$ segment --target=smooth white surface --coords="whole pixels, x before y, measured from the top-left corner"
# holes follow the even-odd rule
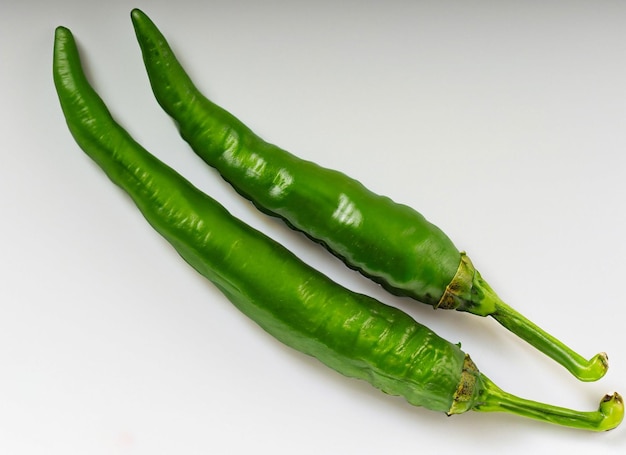
[[[93,84],[119,120],[136,139],[230,209],[342,283],[403,308],[453,342],[461,341],[481,369],[502,387],[523,397],[584,410],[595,410],[604,392],[626,392],[626,336],[624,332],[626,111],[626,4],[622,2],[398,2],[68,1],[11,1],[0,5],[0,193],[0,309],[0,454],[296,454],[453,453],[510,454],[551,453],[623,454],[626,449],[626,428],[601,435],[571,430],[506,415],[472,413],[448,418],[384,395],[364,383],[348,379],[279,344],[238,313],[222,295],[187,266],[145,222],[132,204],[76,146],[64,123],[52,83],[51,60],[54,27],[62,24],[73,30]],[[469,253],[486,278],[510,304],[585,355],[607,350],[612,368],[602,381],[585,385],[488,319],[441,311],[390,296],[342,266],[329,255],[277,221],[261,215],[192,154],[152,96],[128,15],[138,5],[157,23],[201,89],[267,139],[303,157],[350,174],[374,190],[417,208]]]

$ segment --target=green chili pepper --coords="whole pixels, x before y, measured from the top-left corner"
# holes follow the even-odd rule
[[[263,140],[231,114],[213,103],[200,93],[178,61],[164,37],[151,20],[139,10],[133,10],[132,19],[154,94],[162,107],[176,122],[183,137],[203,160],[218,171],[240,194],[249,199],[262,211],[282,218],[287,224],[320,243],[351,267],[379,283],[393,294],[408,296],[437,308],[454,309],[496,319],[499,323],[565,367],[580,380],[593,381],[603,377],[608,368],[608,359],[605,353],[586,359],[527,319],[501,300],[473,266],[466,254],[459,251],[445,234],[416,211],[370,191],[357,181],[341,173],[298,158],[284,150]]]
[[[470,410],[508,412],[571,427],[599,431],[612,429],[622,421],[624,410],[623,401],[619,393],[603,397],[597,412],[580,412],[524,400],[504,392],[478,371],[468,356],[456,345],[446,341],[401,311],[366,296],[349,291],[305,264],[279,244],[230,215],[225,209],[143,148],[114,120],[105,104],[86,79],[73,36],[68,28],[58,27],[55,35],[53,74],[58,97],[69,128],[78,145],[101,167],[113,182],[127,192],[147,220],[178,252],[190,265],[216,285],[234,305],[277,339],[299,351],[315,357],[328,366],[347,376],[362,379],[389,394],[402,396],[412,404],[454,415]]]

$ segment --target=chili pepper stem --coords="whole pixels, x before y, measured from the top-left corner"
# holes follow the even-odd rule
[[[548,333],[505,303],[499,297],[482,277],[479,272],[475,271],[471,288],[472,299],[476,304],[467,307],[465,311],[484,316],[489,315],[504,327],[564,367],[578,379],[585,382],[595,381],[603,377],[608,369],[608,357],[606,353],[602,352],[588,360],[577,353],[553,336]]]
[[[510,331],[537,348],[570,371],[577,379],[588,382],[597,380],[603,377],[608,369],[608,357],[606,353],[599,353],[588,360],[575,352],[517,312],[503,302],[497,302],[495,312],[490,315]]]
[[[617,393],[610,395],[605,395],[601,401],[597,411],[578,411],[524,399],[503,391],[490,380],[481,374],[484,389],[478,401],[472,409],[481,412],[506,412],[542,421],[574,428],[595,431],[606,431],[616,428],[624,418],[624,405],[622,397]]]

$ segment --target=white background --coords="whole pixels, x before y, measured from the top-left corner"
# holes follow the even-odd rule
[[[482,453],[626,453],[626,427],[600,434],[562,428],[504,414],[469,413],[452,417],[410,406],[359,381],[349,380],[276,342],[238,312],[213,286],[195,273],[148,225],[133,205],[78,148],[68,132],[52,85],[51,66],[54,27],[64,24],[75,33],[91,81],[121,123],[141,143],[248,222],[271,235],[341,283],[404,309],[452,342],[461,341],[483,372],[506,390],[528,398],[583,410],[595,410],[603,393],[626,392],[626,336],[624,332],[626,112],[626,3],[615,1],[512,2],[328,1],[53,1],[3,0],[0,10],[0,454],[325,454]],[[470,254],[480,271],[508,303],[586,356],[606,350],[612,359],[608,376],[596,383],[582,383],[490,320],[441,310],[391,297],[279,222],[259,213],[194,156],[152,96],[128,15],[138,5],[157,23],[200,88],[265,138],[301,156],[352,175],[374,190],[417,208]]]

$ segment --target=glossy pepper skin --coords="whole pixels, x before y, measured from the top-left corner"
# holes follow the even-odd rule
[[[112,117],[104,103],[86,79],[73,36],[66,27],[58,27],[55,34],[53,73],[56,90],[69,128],[78,145],[100,166],[114,183],[128,193],[149,223],[167,240],[190,265],[216,285],[239,309],[280,341],[321,361],[344,375],[365,380],[389,394],[402,396],[411,404],[453,414],[469,410],[510,412],[553,423],[595,431],[611,430],[623,420],[623,401],[618,394],[603,397],[597,412],[581,412],[527,401],[505,393],[479,372],[469,358],[458,346],[443,339],[401,311],[366,296],[349,291],[305,264],[279,244],[230,215],[227,210],[141,147]]]
[[[408,296],[437,308],[454,309],[482,316],[491,316],[508,329],[565,367],[580,380],[593,381],[602,377],[608,369],[608,357],[603,352],[588,360],[527,319],[502,301],[474,267],[468,257],[457,249],[447,236],[415,210],[372,192],[357,181],[341,173],[301,159],[261,138],[234,116],[208,99],[200,93],[177,59],[165,38],[150,19],[141,10],[134,10],[131,15],[153,91],[158,102],[175,121],[182,136],[205,162],[216,169],[238,192],[251,201],[262,211],[281,218],[290,226],[323,245],[347,264],[380,284],[394,294]]]

